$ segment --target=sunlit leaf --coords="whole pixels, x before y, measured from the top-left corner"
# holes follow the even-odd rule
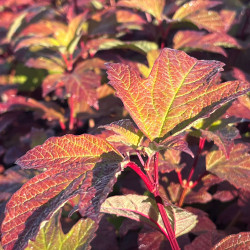
[[[127,119],[126,119],[115,122],[114,122],[108,125],[100,126],[100,128],[105,128],[105,129],[113,131],[116,135],[110,136],[107,139],[108,141],[113,142],[122,142],[127,145],[137,147],[139,144],[141,140],[143,135],[142,135],[141,131],[137,129],[131,121]]]
[[[120,6],[132,8],[135,8],[146,12],[152,15],[158,20],[162,20],[163,10],[164,10],[165,2],[164,0],[143,0],[139,1],[133,0],[120,0],[117,5]]]
[[[228,160],[222,150],[213,151],[208,153],[206,157],[206,169],[216,175],[220,177],[221,179],[229,181],[230,183],[239,188],[239,187],[248,190],[250,189],[249,177],[250,173],[250,165],[249,148],[250,148],[248,144],[236,144],[233,148],[230,154],[230,158]]]
[[[28,245],[24,250],[41,250],[64,249],[90,249],[90,242],[94,236],[94,233],[97,227],[94,221],[88,218],[86,219],[80,219],[71,229],[67,234],[64,234],[61,227],[60,218],[60,213],[58,212],[48,221],[44,221],[41,225],[38,233],[35,239],[31,241],[29,241]]]
[[[184,19],[193,14],[196,13],[202,9],[211,8],[221,3],[220,1],[200,0],[196,0],[198,1],[190,1],[181,6],[175,13],[173,17],[174,20],[180,20]]]
[[[250,233],[248,232],[241,232],[241,233],[230,235],[223,239],[211,249],[216,250],[222,250],[226,249],[231,250],[241,250],[246,249],[246,250],[250,248]]]
[[[10,41],[15,33],[24,21],[27,14],[27,12],[24,12],[18,16],[14,21],[10,27],[7,34],[7,39]]]
[[[156,61],[148,78],[142,79],[137,70],[127,65],[121,64],[107,64],[109,82],[116,90],[116,94],[122,101],[141,131],[151,140],[168,136],[172,134],[178,133],[199,119],[209,115],[222,104],[231,100],[247,92],[250,85],[244,82],[236,81],[227,82],[219,84],[217,79],[219,73],[222,69],[223,63],[216,61],[201,61],[189,56],[184,52],[165,48]]]
[[[202,1],[198,0],[199,1],[191,1],[187,3],[186,3],[178,9],[175,13],[173,17],[173,20],[184,21],[189,21],[195,24],[198,28],[202,29],[203,28],[209,30],[207,31],[221,32],[226,31],[226,26],[223,19],[218,12],[214,11],[206,10],[209,8],[211,8],[221,3],[222,2],[216,1],[212,1],[206,0]]]
[[[88,216],[92,219],[97,220],[99,216],[99,209],[101,204],[106,197],[115,181],[115,173],[120,170],[118,163],[122,160],[122,156],[105,140],[95,136],[89,135],[73,136],[75,135],[67,135],[62,137],[53,137],[47,140],[43,145],[35,147],[18,160],[17,164],[24,168],[40,168],[46,171],[36,176],[22,186],[11,198],[6,206],[5,217],[2,226],[2,242],[6,249],[11,249],[17,245],[22,248],[27,244],[28,240],[34,237],[37,233],[41,222],[53,214],[55,210],[61,206],[68,200],[78,194],[81,195],[80,201],[78,209],[82,216]]]
[[[162,230],[166,230],[165,229],[161,216],[159,216],[159,211],[156,204],[154,200],[148,197],[144,196],[131,194],[131,195],[118,196],[114,196],[110,197],[102,204],[101,208],[101,212],[115,214],[119,216],[123,216],[135,220],[139,221],[144,222],[159,230],[159,225]],[[172,206],[166,206],[165,208],[169,219],[171,223],[173,228],[175,228],[175,233],[176,237],[184,234],[188,232],[195,226],[196,222],[196,217],[190,213],[180,208]]]

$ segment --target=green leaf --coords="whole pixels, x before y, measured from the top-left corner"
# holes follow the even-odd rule
[[[109,197],[102,205],[100,211],[104,213],[117,214],[115,215],[127,217],[134,220],[146,223],[159,230],[159,226],[163,231],[165,228],[157,206],[154,200],[146,196],[131,194],[127,195]],[[172,206],[165,206],[168,217],[175,232],[176,238],[190,231],[197,224],[196,216],[189,212],[185,210],[178,207]]]
[[[56,249],[60,250],[67,249],[76,249],[81,250],[86,249],[90,249],[89,245],[94,236],[94,234],[97,228],[97,224],[92,220],[88,218],[86,219],[80,219],[71,229],[67,234],[64,234],[61,227],[60,218],[60,212],[57,212],[49,221],[45,221],[41,224],[40,229],[34,241],[29,241],[28,245],[24,250],[51,250]]]
[[[104,128],[108,130],[112,131],[117,135],[109,136],[107,139],[108,141],[113,142],[122,142],[127,145],[131,146],[138,147],[143,135],[140,130],[136,129],[136,128],[133,123],[129,120],[128,119],[124,119],[116,122],[114,122],[108,125],[100,126],[100,128]]]

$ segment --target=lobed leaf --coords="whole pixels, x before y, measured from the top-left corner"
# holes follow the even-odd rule
[[[115,214],[119,216],[123,216],[138,221],[144,222],[159,230],[159,226],[162,230],[166,230],[165,229],[161,216],[159,216],[159,211],[156,204],[154,200],[146,196],[137,195],[133,194],[118,196],[112,196],[105,200],[101,207],[100,211],[106,213]],[[188,232],[195,226],[196,222],[196,216],[180,208],[172,206],[166,206],[165,208],[169,219],[177,237],[184,234]]]
[[[162,50],[160,55],[156,61],[150,74],[147,79],[142,79],[137,70],[127,65],[111,63],[107,65],[107,71],[110,84],[115,88],[117,96],[123,101],[124,105],[141,131],[152,141],[156,139],[159,140],[172,134],[178,133],[199,119],[207,116],[221,105],[247,92],[250,88],[248,83],[237,81],[226,82],[219,84],[217,80],[219,73],[222,69],[223,63],[215,61],[198,60],[189,56],[184,52],[166,48]]]
[[[82,216],[88,216],[96,221],[99,216],[99,209],[101,204],[109,192],[115,179],[115,175],[119,168],[118,163],[122,160],[122,156],[105,140],[91,135],[83,135],[79,136],[67,135],[62,137],[53,137],[47,140],[44,144],[29,151],[16,162],[24,168],[45,168],[46,171],[36,176],[22,186],[11,198],[6,207],[5,216],[2,226],[2,243],[7,250],[17,246],[21,249],[26,245],[27,241],[35,236],[38,231],[40,223],[45,219],[50,217],[56,209],[63,205],[66,201],[80,193],[80,203],[78,207]]]
[[[201,130],[202,136],[203,137],[210,141],[211,140],[222,150],[226,157],[229,158],[230,153],[234,145],[234,139],[235,139],[239,136],[239,132],[236,128],[231,126],[227,126],[227,127],[219,129],[219,130],[213,132],[211,131],[205,130]]]
[[[240,232],[242,233],[230,235],[223,239],[211,249],[215,250],[222,250],[226,249],[231,250],[246,250],[250,248],[250,233],[248,232]]]
[[[95,232],[97,228],[97,224],[92,220],[88,218],[86,219],[80,219],[71,229],[67,234],[63,233],[60,222],[60,214],[58,211],[49,221],[45,221],[42,223],[38,233],[34,241],[29,241],[28,245],[24,250],[33,250],[66,249],[90,249],[89,245],[94,236],[94,232]]]
[[[206,159],[206,169],[221,178],[221,179],[229,181],[230,183],[239,188],[242,188],[248,190],[250,189],[249,179],[250,173],[250,165],[249,148],[249,144],[236,144],[233,148],[230,154],[230,159],[226,159],[225,153],[221,150],[213,151],[207,154]]]

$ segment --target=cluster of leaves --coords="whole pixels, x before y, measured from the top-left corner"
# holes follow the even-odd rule
[[[250,75],[244,72],[248,70],[250,47],[250,6],[248,1],[178,0],[123,0],[115,1],[97,0],[53,1],[15,0],[0,0],[0,139],[2,143],[0,147],[0,207],[1,241],[4,249],[46,249],[51,248],[106,249],[201,249],[250,248],[250,220],[249,213],[250,185],[249,138],[250,102],[247,93],[250,89]]]

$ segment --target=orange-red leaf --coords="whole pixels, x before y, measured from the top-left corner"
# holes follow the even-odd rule
[[[184,52],[166,48],[162,50],[160,55],[156,61],[148,78],[142,79],[137,70],[127,65],[121,64],[108,64],[108,77],[112,86],[116,89],[116,93],[122,101],[141,131],[151,140],[168,136],[179,132],[189,126],[197,120],[208,115],[222,104],[231,100],[247,92],[250,87],[248,83],[237,81],[226,82],[219,84],[218,79],[219,73],[222,69],[223,63],[215,61],[198,60],[189,56]]]
[[[154,16],[157,20],[161,20],[165,4],[165,1],[163,0],[139,0],[141,1],[133,0],[120,0],[117,5],[120,6],[134,8],[136,8],[146,12]]]
[[[185,4],[178,9],[173,17],[173,20],[183,21],[184,20],[189,21],[195,24],[198,28],[202,29],[203,28],[209,30],[207,31],[221,32],[225,31],[228,27],[223,20],[224,16],[222,17],[218,12],[207,10],[207,8],[211,8],[221,3],[222,2],[214,1],[210,1],[206,0],[202,1],[197,0],[199,1],[191,1]]]
[[[224,180],[226,180],[238,188],[242,188],[250,191],[249,175],[250,177],[250,165],[249,148],[250,150],[249,144],[236,144],[232,150],[230,154],[230,159],[227,159],[222,150],[213,151],[207,154],[206,159],[206,169],[219,177]]]
[[[239,136],[239,132],[236,128],[231,126],[227,126],[227,127],[219,129],[219,130],[212,132],[213,131],[203,130],[201,128],[202,137],[204,137],[208,140],[210,141],[211,140],[221,149],[227,158],[229,158],[230,153],[234,145],[234,139],[235,139]]]
[[[227,56],[226,53],[222,47],[236,47],[240,48],[240,46],[236,40],[232,37],[228,35],[225,33],[215,33],[207,34],[207,36],[204,32],[190,31],[180,31],[175,34],[175,35],[173,40],[175,49],[184,48],[200,49],[203,50],[223,54],[221,55]]]
[[[105,140],[96,136],[88,135],[75,136],[73,135],[67,135],[59,138],[54,137],[47,140],[43,145],[35,147],[16,162],[24,168],[44,168],[46,171],[38,175],[23,185],[12,197],[6,206],[5,217],[2,226],[2,242],[6,250],[18,247],[21,249],[27,244],[28,240],[34,237],[38,231],[40,223],[47,218],[52,215],[54,211],[68,200],[77,194],[81,194],[79,209],[83,216],[87,215],[96,221],[98,217],[100,206],[112,187],[111,183],[115,180],[115,173],[119,170],[118,163],[122,160],[122,156]],[[81,204],[84,204],[84,209],[81,209]]]

